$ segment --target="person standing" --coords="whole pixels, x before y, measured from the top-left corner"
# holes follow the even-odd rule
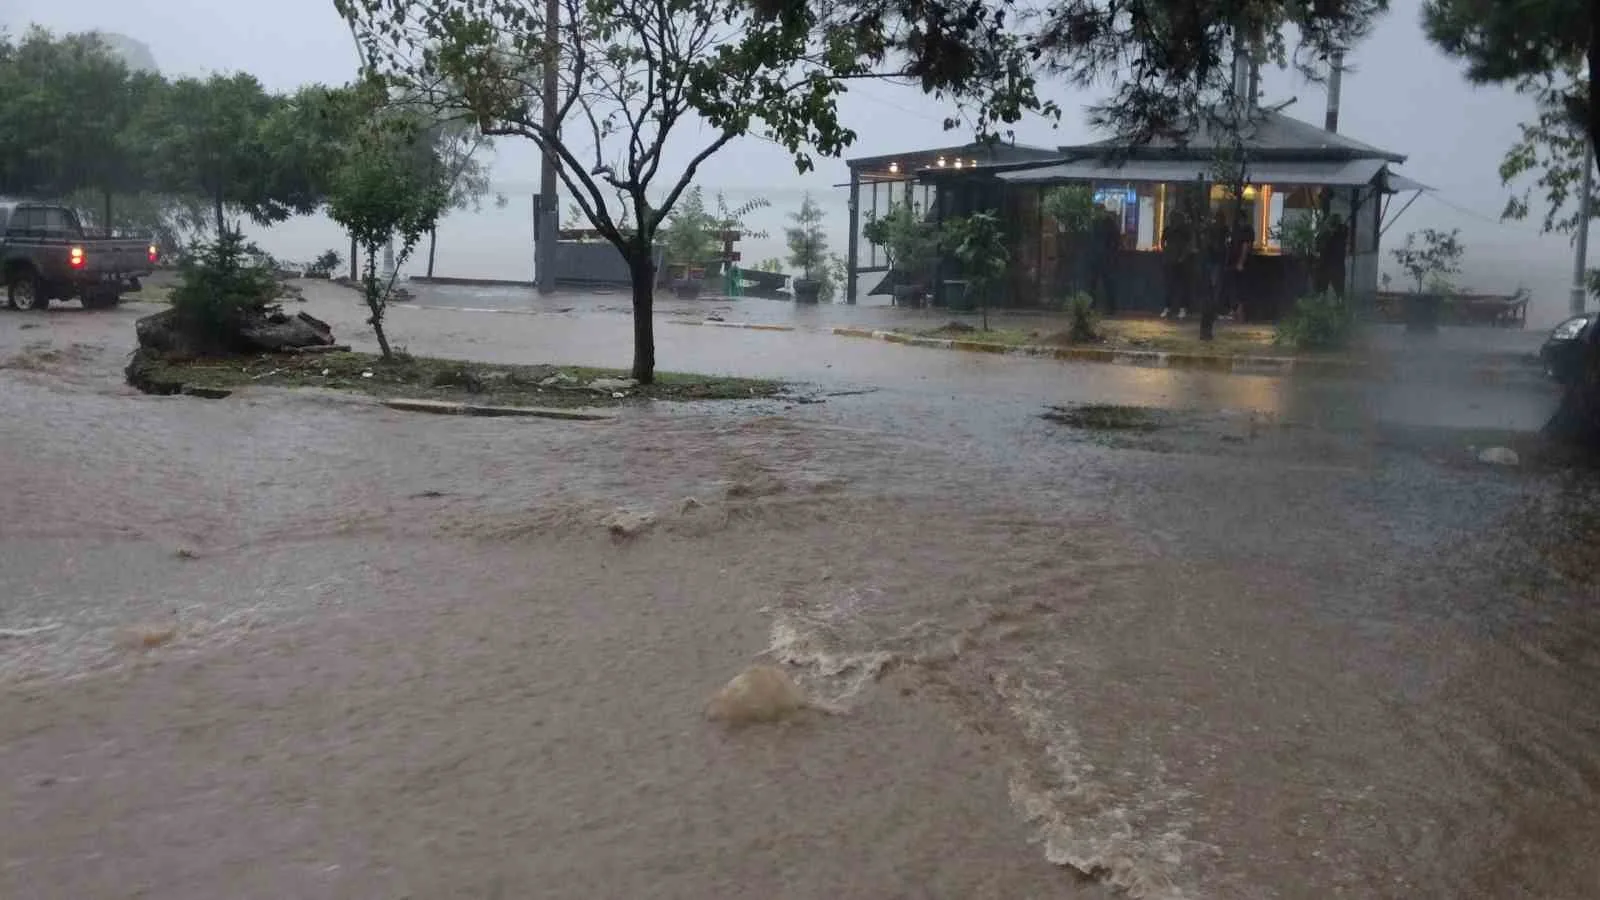
[[[1196,249],[1196,235],[1189,213],[1176,205],[1169,214],[1163,233],[1162,248],[1164,269],[1165,305],[1160,318],[1176,317],[1181,320],[1188,316],[1194,284],[1194,268]]]
[[[1224,272],[1228,255],[1228,237],[1229,231],[1224,211],[1218,208],[1206,226],[1201,242],[1203,246],[1204,274],[1202,289],[1205,293],[1202,304],[1202,317],[1208,315],[1214,318],[1224,296]]]
[[[1111,316],[1116,314],[1115,270],[1121,243],[1121,225],[1119,217],[1105,206],[1099,206],[1090,230],[1090,260],[1089,289],[1091,296],[1100,301],[1103,315]]]
[[[1345,269],[1349,230],[1339,213],[1332,213],[1318,236],[1316,291],[1319,295],[1329,290],[1343,298],[1345,290]]]
[[[1234,211],[1235,220],[1232,228],[1228,230],[1227,248],[1221,275],[1221,291],[1223,306],[1229,316],[1238,321],[1244,321],[1244,280],[1246,265],[1252,252],[1255,241],[1255,232],[1241,208]]]

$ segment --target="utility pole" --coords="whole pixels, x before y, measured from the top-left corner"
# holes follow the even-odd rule
[[[535,211],[537,234],[535,252],[536,279],[539,293],[547,295],[555,291],[555,261],[559,229],[556,159],[553,151],[547,147],[542,154],[540,185],[540,201]],[[542,128],[547,142],[558,133],[560,125],[557,116],[559,93],[557,71],[560,61],[559,0],[545,0],[545,24],[542,95]]]
[[[1570,298],[1570,310],[1573,315],[1581,314],[1585,310],[1587,295],[1587,249],[1595,164],[1593,141],[1585,139],[1584,173],[1580,197],[1579,216],[1576,236],[1573,281]]]

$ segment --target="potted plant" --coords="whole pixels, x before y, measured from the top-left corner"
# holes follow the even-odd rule
[[[1415,232],[1408,234],[1404,245],[1391,251],[1398,264],[1415,283],[1415,290],[1406,297],[1404,316],[1407,332],[1425,333],[1437,331],[1440,309],[1445,299],[1446,293],[1427,290],[1429,283],[1445,282],[1448,275],[1460,273],[1460,262],[1465,250],[1459,242],[1459,228],[1448,232],[1429,228],[1419,234]]]
[[[924,221],[918,206],[906,201],[891,204],[886,216],[870,218],[863,230],[863,236],[870,242],[883,248],[890,270],[900,276],[892,288],[896,305],[920,305],[920,298],[926,293],[925,284],[928,271],[937,259],[938,225]]]
[[[793,280],[793,291],[796,302],[815,303],[819,301],[823,285],[820,278],[827,256],[826,237],[822,228],[823,212],[807,191],[800,209],[788,216],[795,226],[785,230],[790,253],[789,263],[802,271],[802,277]]]
[[[945,225],[945,244],[961,264],[967,286],[965,298],[978,298],[982,312],[982,330],[989,331],[988,318],[989,296],[992,287],[1003,279],[1009,263],[1009,256],[1004,229],[996,212],[985,211],[952,220]]]

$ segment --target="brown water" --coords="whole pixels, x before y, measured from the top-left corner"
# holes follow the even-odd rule
[[[1037,418],[1032,398],[969,394],[956,361],[942,395],[908,388],[802,407],[634,411],[615,424],[416,418],[332,394],[255,392],[220,402],[129,395],[116,378],[132,315],[61,312],[24,331],[22,316],[0,316],[0,410],[8,450],[0,469],[0,628],[57,628],[0,641],[0,799],[13,826],[0,831],[0,897],[730,896],[819,897],[1589,897],[1600,893],[1600,657],[1594,592],[1554,555],[1584,537],[1544,526],[1582,511],[1540,512],[1563,486],[1550,475],[1485,469],[1371,435],[1262,425],[1256,416],[1194,410],[1148,439],[1085,440]],[[700,720],[701,704],[725,679],[762,657],[791,665],[805,687],[847,714],[731,734]],[[656,528],[619,543],[599,523],[620,507],[656,512]],[[138,636],[176,626],[172,641],[146,650]]]

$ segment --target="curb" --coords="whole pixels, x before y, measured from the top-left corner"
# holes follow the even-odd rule
[[[687,326],[702,326],[780,332],[791,332],[797,330],[794,326],[760,323],[728,322],[711,320],[689,321],[672,319],[667,321],[671,324]]]
[[[449,415],[462,415],[486,417],[530,417],[578,421],[608,421],[616,418],[615,414],[551,408],[492,406],[456,403],[423,399],[397,398],[380,401],[386,407],[401,411]]]
[[[1384,378],[1390,375],[1389,366],[1371,360],[1304,359],[1268,356],[1231,356],[1090,347],[1054,347],[1031,345],[1016,346],[982,341],[920,337],[891,331],[836,327],[830,332],[837,336],[871,339],[911,346],[1080,362],[1089,362],[1150,368],[1190,369],[1232,374],[1273,375],[1303,374],[1329,377],[1356,376],[1368,378]]]

